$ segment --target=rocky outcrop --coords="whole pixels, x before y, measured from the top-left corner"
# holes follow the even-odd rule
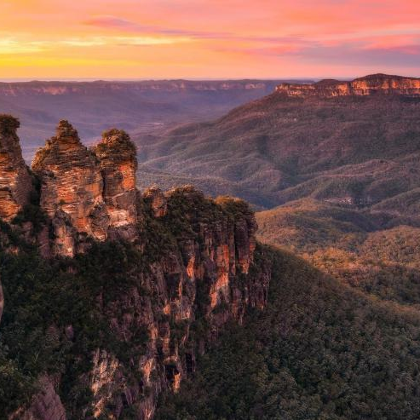
[[[84,249],[88,238],[101,241],[111,238],[121,237],[132,240],[136,235],[135,226],[137,218],[136,199],[136,174],[137,164],[135,147],[125,132],[118,130],[111,130],[105,133],[101,142],[90,151],[81,142],[77,132],[67,121],[63,120],[58,124],[56,136],[47,141],[46,146],[38,150],[31,167],[41,180],[41,207],[51,220],[54,236],[53,253],[71,257]]]
[[[123,416],[126,410],[133,410],[139,419],[152,419],[158,396],[165,389],[176,393],[183,380],[194,371],[197,354],[204,352],[209,343],[214,340],[225,323],[231,319],[240,322],[249,307],[263,309],[266,304],[271,270],[268,265],[254,263],[255,237],[256,225],[253,213],[243,201],[226,198],[215,201],[205,198],[202,193],[189,186],[172,190],[164,195],[167,207],[165,216],[157,213],[149,190],[142,197],[143,218],[149,219],[148,227],[142,227],[140,239],[150,244],[147,230],[151,227],[158,230],[161,236],[160,243],[153,244],[153,262],[147,272],[138,277],[142,288],[132,287],[103,308],[117,338],[126,342],[138,342],[138,334],[145,334],[149,338],[140,345],[133,344],[131,351],[135,355],[129,363],[141,372],[141,380],[134,380],[134,371],[128,372],[124,363],[112,354],[98,350],[93,357],[94,361],[89,383],[94,396],[92,403],[95,416],[99,416],[110,407],[115,418]],[[149,246],[144,244],[143,253],[148,253]],[[171,236],[177,240],[174,244],[168,240]]]
[[[109,227],[120,232],[124,228],[126,232],[135,225],[137,220],[136,197],[136,177],[137,163],[136,150],[127,133],[121,130],[113,129],[104,133],[102,141],[92,149],[99,161],[103,179],[103,192],[102,194],[109,220]],[[131,237],[133,234],[133,229],[131,229]]]
[[[81,143],[77,132],[67,121],[63,120],[58,125],[55,137],[48,140],[44,148],[38,150],[32,164],[33,171],[38,175],[42,182],[41,191],[41,207],[50,218],[56,228],[54,232],[59,242],[69,245],[64,249],[57,247],[57,252],[69,256],[74,255],[75,249],[71,245],[72,239],[62,237],[64,231],[69,232],[64,226],[69,225],[78,233],[89,235],[98,240],[105,240],[107,236],[108,218],[102,194],[103,190],[103,181],[99,165],[96,156]]]
[[[67,418],[121,418],[152,419],[160,392],[177,392],[183,380],[195,370],[195,361],[198,354],[203,353],[229,320],[241,323],[248,308],[265,308],[271,269],[261,256],[255,257],[255,234],[257,229],[254,214],[242,200],[223,197],[213,201],[191,186],[174,189],[165,193],[153,186],[141,194],[136,188],[136,149],[125,132],[113,129],[105,133],[102,140],[90,150],[83,146],[75,129],[66,121],[60,121],[56,134],[36,155],[32,167],[40,182],[39,213],[46,215],[37,231],[43,233],[28,237],[36,231],[25,227],[35,221],[25,221],[9,231],[40,245],[40,251],[50,249],[54,255],[72,257],[79,253],[87,253],[88,267],[81,265],[82,254],[76,259],[59,259],[58,269],[79,284],[87,275],[81,296],[77,287],[68,298],[91,296],[90,304],[93,308],[94,323],[85,328],[92,320],[90,316],[80,320],[77,313],[63,320],[61,315],[52,316],[55,325],[41,325],[49,342],[54,343],[54,351],[63,352],[60,368],[49,376],[42,375],[28,407],[23,407],[8,419],[45,420],[63,420]],[[85,271],[96,261],[92,279]],[[82,393],[89,398],[67,398]],[[121,251],[121,259],[112,260]],[[2,307],[2,298],[0,293],[0,316]],[[73,302],[80,309],[80,302]]]
[[[22,153],[17,134],[17,130],[20,125],[19,121],[13,117],[8,115],[0,115],[0,218],[10,222],[23,208],[29,201],[32,188],[32,180],[28,169],[22,157]]]
[[[328,98],[346,96],[368,96],[378,94],[391,95],[420,96],[420,79],[382,74],[374,74],[351,81],[325,80],[312,84],[296,84],[284,83],[277,86],[276,91],[279,94],[285,95],[289,97],[308,98],[313,97],[324,98]]]
[[[216,200],[209,199],[190,185],[163,193],[166,214],[157,213],[149,191],[137,198],[137,210],[140,223],[137,240],[133,243],[124,241],[110,247],[109,252],[99,254],[108,260],[123,247],[125,258],[130,255],[127,266],[110,267],[121,276],[116,287],[112,288],[113,278],[99,266],[99,279],[88,279],[85,285],[102,281],[93,298],[97,320],[90,328],[101,330],[97,337],[106,336],[102,344],[95,344],[95,350],[89,350],[89,339],[81,333],[87,326],[81,325],[76,313],[66,317],[64,323],[54,316],[54,325],[46,328],[48,340],[63,344],[72,352],[67,354],[69,366],[62,365],[54,376],[42,376],[38,381],[37,390],[28,407],[15,412],[8,420],[63,420],[67,418],[153,419],[159,397],[162,392],[178,392],[183,380],[195,371],[197,356],[205,352],[228,321],[242,322],[244,316],[250,308],[263,309],[266,304],[271,273],[261,249],[255,256],[255,219],[247,204],[238,199],[224,198]],[[77,265],[70,258],[61,262],[61,268],[70,276],[75,275],[74,281],[80,281]],[[97,261],[87,248],[86,260]],[[73,319],[74,325],[67,324],[69,319]],[[81,302],[75,302],[78,311]],[[91,294],[90,288],[82,292]],[[84,395],[80,400],[74,395]]]
[[[4,302],[4,298],[2,286],[0,280],[0,322],[1,324],[2,313],[3,315]]]

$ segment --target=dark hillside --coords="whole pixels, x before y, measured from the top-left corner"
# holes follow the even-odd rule
[[[291,255],[276,251],[273,255],[274,266],[268,307],[265,312],[250,316],[243,327],[232,326],[208,354],[200,359],[195,377],[185,383],[178,395],[170,395],[161,401],[158,419],[212,420],[221,419],[260,419],[305,420],[312,419],[345,420],[377,419],[402,420],[420,418],[420,407],[418,400],[420,389],[419,363],[420,317],[416,311],[404,310],[393,304],[385,304],[364,296],[328,277]]]

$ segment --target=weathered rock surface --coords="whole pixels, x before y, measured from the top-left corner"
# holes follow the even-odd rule
[[[55,254],[70,256],[83,250],[85,240],[89,237],[99,241],[119,237],[132,240],[136,235],[135,225],[137,220],[136,197],[136,175],[137,164],[135,147],[126,133],[116,129],[106,132],[101,142],[90,151],[81,142],[77,132],[68,122],[63,120],[58,126],[56,136],[46,142],[45,147],[38,150],[31,167],[41,180],[41,207],[51,220],[55,239],[53,249]]]
[[[29,202],[32,185],[31,176],[23,159],[18,137],[16,132],[20,125],[18,120],[9,115],[0,115],[0,218],[9,221],[14,218],[23,207]]]
[[[292,97],[306,98],[311,97],[326,98],[344,96],[367,96],[377,94],[395,95],[416,96],[420,96],[420,79],[382,74],[374,74],[351,81],[325,80],[312,84],[296,84],[284,83],[279,85],[276,89],[277,93],[286,95]]]
[[[52,220],[61,219],[63,214],[68,215],[70,225],[79,233],[84,233],[98,240],[105,240],[107,236],[108,219],[102,194],[103,188],[103,181],[99,165],[95,155],[82,144],[76,131],[68,122],[63,120],[58,124],[56,136],[47,141],[45,147],[38,150],[32,164],[32,168],[42,181],[41,192],[41,207]],[[58,241],[64,242],[69,246],[64,250],[64,254],[70,256],[76,251],[70,245],[71,239],[67,240],[61,236],[63,223],[59,223],[60,228],[55,231]],[[62,252],[58,247],[57,252]]]
[[[4,298],[2,286],[0,280],[0,322],[1,324],[1,320],[4,306]]]
[[[104,133],[102,141],[92,150],[99,160],[103,178],[103,198],[109,218],[109,227],[118,229],[135,224],[137,220],[136,197],[136,173],[137,167],[136,148],[129,138],[128,134],[121,130],[112,129]]]
[[[161,189],[155,186],[152,186],[144,191],[143,194],[144,199],[149,203],[153,211],[154,216],[158,218],[158,217],[162,217],[166,215],[167,211],[167,199]]]
[[[132,287],[102,308],[120,341],[136,342],[136,331],[146,331],[148,338],[147,343],[132,349],[136,355],[131,363],[142,373],[142,381],[133,380],[123,363],[113,355],[99,350],[94,355],[94,366],[90,376],[90,385],[93,396],[93,411],[98,416],[108,407],[113,407],[113,414],[117,419],[130,407],[136,412],[139,419],[153,419],[158,396],[164,390],[169,389],[176,393],[183,379],[194,371],[197,352],[203,352],[229,319],[241,322],[247,309],[251,307],[262,309],[266,305],[270,273],[269,266],[256,268],[253,274],[248,274],[254,258],[256,224],[253,214],[243,201],[226,198],[216,202],[205,198],[202,193],[189,186],[172,190],[165,194],[167,208],[165,216],[156,213],[149,191],[142,197],[144,217],[156,218],[155,226],[176,234],[176,244],[168,245],[161,257],[151,264],[148,272],[138,276],[143,288]]]
[[[170,190],[164,195],[166,206],[165,214],[156,213],[149,191],[138,198],[137,209],[140,225],[136,242],[129,246],[138,251],[142,263],[135,263],[129,272],[122,271],[124,276],[130,276],[130,281],[112,293],[105,291],[109,279],[104,276],[101,291],[94,299],[102,322],[107,325],[118,348],[126,348],[123,358],[109,348],[97,347],[91,355],[84,353],[77,357],[87,358],[89,368],[77,378],[73,378],[73,389],[82,390],[87,388],[89,397],[76,405],[63,394],[62,384],[69,381],[66,371],[54,382],[49,378],[41,378],[41,391],[35,395],[29,408],[20,410],[17,416],[9,419],[42,420],[63,420],[67,418],[126,418],[128,413],[138,420],[153,419],[160,392],[178,392],[183,380],[194,372],[197,355],[204,352],[229,320],[241,323],[248,308],[263,309],[266,304],[271,273],[269,265],[264,263],[260,254],[255,264],[255,219],[247,204],[238,199],[222,198],[216,201],[207,198],[191,186]],[[81,325],[51,326],[57,341],[72,342],[76,348]],[[61,404],[60,395],[67,404]],[[64,386],[66,394],[70,390]]]

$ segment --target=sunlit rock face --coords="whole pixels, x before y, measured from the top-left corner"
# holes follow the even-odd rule
[[[420,79],[380,74],[374,74],[351,81],[323,80],[317,83],[304,85],[284,83],[279,85],[276,89],[277,93],[293,97],[305,98],[312,97],[328,98],[344,96],[368,96],[377,94],[415,96],[420,96]]]
[[[153,219],[151,226],[159,230],[163,243],[171,237],[176,241],[172,245],[166,244],[167,249],[158,260],[150,264],[150,268],[140,276],[143,289],[131,288],[125,290],[103,308],[110,318],[114,334],[122,341],[133,342],[131,350],[140,357],[133,359],[132,366],[137,366],[142,373],[142,381],[131,380],[122,362],[104,351],[95,353],[90,378],[90,385],[93,395],[92,403],[95,415],[99,417],[104,414],[105,407],[113,407],[114,418],[121,418],[127,406],[131,406],[139,419],[152,419],[160,391],[165,390],[178,391],[182,381],[194,371],[197,352],[203,352],[228,320],[241,322],[248,308],[264,308],[267,302],[270,268],[268,264],[261,266],[252,273],[249,269],[254,260],[256,223],[253,213],[244,201],[225,198],[215,201],[207,198],[199,191],[189,186],[169,190],[164,194],[156,188],[147,189],[141,197],[142,207],[138,217]],[[194,323],[200,317],[209,328],[200,338],[192,331]],[[148,339],[146,344],[136,349],[135,331],[147,331]],[[160,213],[163,197],[165,201],[165,215]],[[145,231],[144,236],[140,236],[140,243],[148,237]],[[170,236],[163,226],[170,226]],[[158,196],[159,207],[155,205]],[[146,387],[150,392],[144,394]]]
[[[136,173],[137,167],[136,150],[128,135],[123,131],[114,129],[104,133],[103,140],[90,150],[82,144],[77,132],[67,121],[63,120],[58,124],[56,136],[47,141],[45,146],[37,151],[32,167],[41,180],[41,207],[52,221],[55,237],[55,254],[71,256],[83,248],[80,244],[83,237],[90,237],[101,242],[109,238],[120,237],[131,240],[136,236],[135,226],[137,219],[136,196]]]
[[[136,179],[137,161],[135,145],[131,141],[127,133],[122,130],[113,129],[104,133],[101,142],[92,149],[99,162],[103,179],[103,199],[107,209],[107,213],[109,217],[109,227],[118,229],[135,224],[137,219],[136,198]]]
[[[31,168],[39,175],[42,183],[41,190],[41,207],[52,220],[60,213],[67,215],[72,226],[77,232],[86,234],[98,240],[105,240],[107,235],[108,218],[102,194],[103,188],[103,181],[99,164],[95,155],[82,144],[76,131],[67,121],[62,120],[57,127],[56,136],[47,141],[45,146],[37,151]]]
[[[18,120],[11,116],[5,115],[0,115],[0,218],[9,221],[14,218],[17,214],[29,201],[32,188],[32,179],[28,169],[22,157],[22,153],[17,134],[17,130],[20,125]]]

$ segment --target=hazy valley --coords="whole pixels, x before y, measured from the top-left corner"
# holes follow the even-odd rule
[[[127,419],[133,420],[310,419],[342,420],[377,419],[417,419],[420,415],[420,219],[419,215],[420,181],[420,80],[379,74],[347,82],[328,80],[313,84],[282,83],[276,88],[266,82],[252,82],[252,87],[192,83],[180,94],[180,83],[134,84],[127,94],[124,84],[100,86],[98,95],[84,92],[70,84],[45,91],[36,84],[33,91],[6,90],[1,99],[26,104],[19,121],[10,115],[0,115],[0,283],[0,389],[1,417],[8,420]],[[25,160],[40,140],[37,134],[47,132],[57,111],[80,123],[80,134],[66,119],[59,122],[55,134],[37,151],[30,167]],[[38,100],[49,115],[27,112]],[[86,147],[98,133],[112,124],[120,128],[104,130],[101,139]],[[156,108],[143,102],[144,94],[157,103]],[[251,102],[220,115],[247,100]]]
[[[98,134],[114,125],[127,130],[133,134],[156,133],[179,124],[221,116],[232,108],[265,95],[273,91],[278,81],[245,80],[241,81],[203,81],[170,80],[166,81],[147,81],[129,82],[119,81],[73,82],[46,82],[40,81],[26,82],[0,83],[0,109],[19,118],[23,124],[20,132],[24,156],[29,162],[33,157],[35,152],[53,132],[56,124],[63,116],[77,126],[82,138],[89,144],[99,139]]]
[[[311,93],[307,98],[286,93],[289,85],[261,99],[237,108],[216,121],[180,127],[163,135],[135,138],[139,147],[140,181],[155,176],[163,184],[169,185],[177,177],[201,185],[206,192],[213,194],[231,193],[245,198],[258,207],[271,208],[289,201],[307,197],[353,206],[392,206],[390,199],[413,190],[419,185],[418,158],[420,125],[418,118],[420,103],[418,94],[412,95],[379,92],[370,94],[328,95],[324,93],[324,81],[316,85],[320,94],[313,94],[312,85],[304,85]],[[400,80],[391,76],[379,75],[360,79],[360,83],[377,86]]]

